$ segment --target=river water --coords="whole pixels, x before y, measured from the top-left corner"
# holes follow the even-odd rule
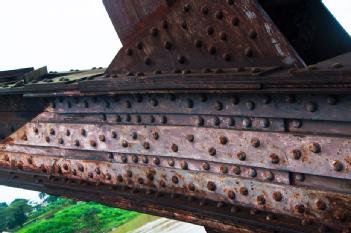
[[[186,232],[191,233],[206,233],[205,229],[201,226],[181,222],[152,216],[148,215],[141,215],[136,218],[117,228],[109,233],[182,233]]]

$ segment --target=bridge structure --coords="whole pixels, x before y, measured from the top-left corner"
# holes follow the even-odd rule
[[[87,201],[94,201],[112,206],[203,225],[208,232],[261,232],[351,232],[351,40],[349,36],[319,0],[103,0],[106,8],[123,45],[108,69],[98,68],[83,71],[73,70],[64,73],[48,72],[45,67],[35,70],[31,68],[0,72],[0,137],[0,184],[41,191],[51,194]]]

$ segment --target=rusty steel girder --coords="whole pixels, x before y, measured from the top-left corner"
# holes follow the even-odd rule
[[[46,68],[0,72],[0,109],[1,113],[0,184],[31,189],[82,200],[95,201],[108,205],[204,225],[209,232],[350,232],[351,228],[351,88],[351,40],[319,1],[291,0],[287,1],[223,0],[216,1],[194,0],[103,0],[108,12],[124,46],[107,69],[97,68],[86,71],[73,70],[65,73],[47,72]],[[328,41],[318,38],[323,28],[330,28],[338,33]],[[314,45],[324,46],[331,41],[333,45],[323,52]],[[290,13],[287,19],[281,12]]]

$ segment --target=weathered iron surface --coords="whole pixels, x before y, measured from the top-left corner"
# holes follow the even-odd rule
[[[47,72],[46,68],[0,72],[0,184],[31,189],[82,200],[102,202],[107,205],[149,213],[202,225],[210,232],[350,232],[351,228],[351,77],[350,40],[336,24],[335,32],[341,32],[334,40],[334,45],[324,52],[313,44],[322,27],[330,27],[332,20],[319,1],[292,0],[284,1],[223,0],[218,1],[170,0],[161,1],[121,0],[104,0],[105,5],[124,46],[108,69],[98,68],[83,71],[73,70],[63,73]],[[310,33],[303,30],[318,19],[318,28]],[[311,16],[311,5],[320,10]],[[282,17],[290,8],[293,12],[290,17]],[[296,22],[303,22],[295,25],[288,34],[287,28]]]
[[[304,63],[269,18],[263,13],[263,9],[253,0],[242,0],[229,2],[201,0],[193,1],[180,0],[174,1],[156,1],[104,0],[106,7],[120,35],[124,45],[108,69],[108,73],[147,72],[158,70],[169,71],[177,69],[186,69],[223,68],[254,65],[259,66],[282,65],[296,67],[303,67]]]

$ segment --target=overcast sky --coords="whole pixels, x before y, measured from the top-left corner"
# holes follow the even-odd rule
[[[121,45],[112,25],[104,8],[101,0],[0,0],[0,27],[1,31],[0,42],[0,70],[20,68],[31,66],[38,68],[47,65],[50,70],[60,71],[74,69],[89,69],[93,67],[107,67],[117,52]],[[344,26],[347,31],[351,34],[351,0],[325,0],[324,2]],[[37,198],[37,193],[18,189],[13,189],[0,186],[0,201],[10,202],[17,197],[34,199]]]

